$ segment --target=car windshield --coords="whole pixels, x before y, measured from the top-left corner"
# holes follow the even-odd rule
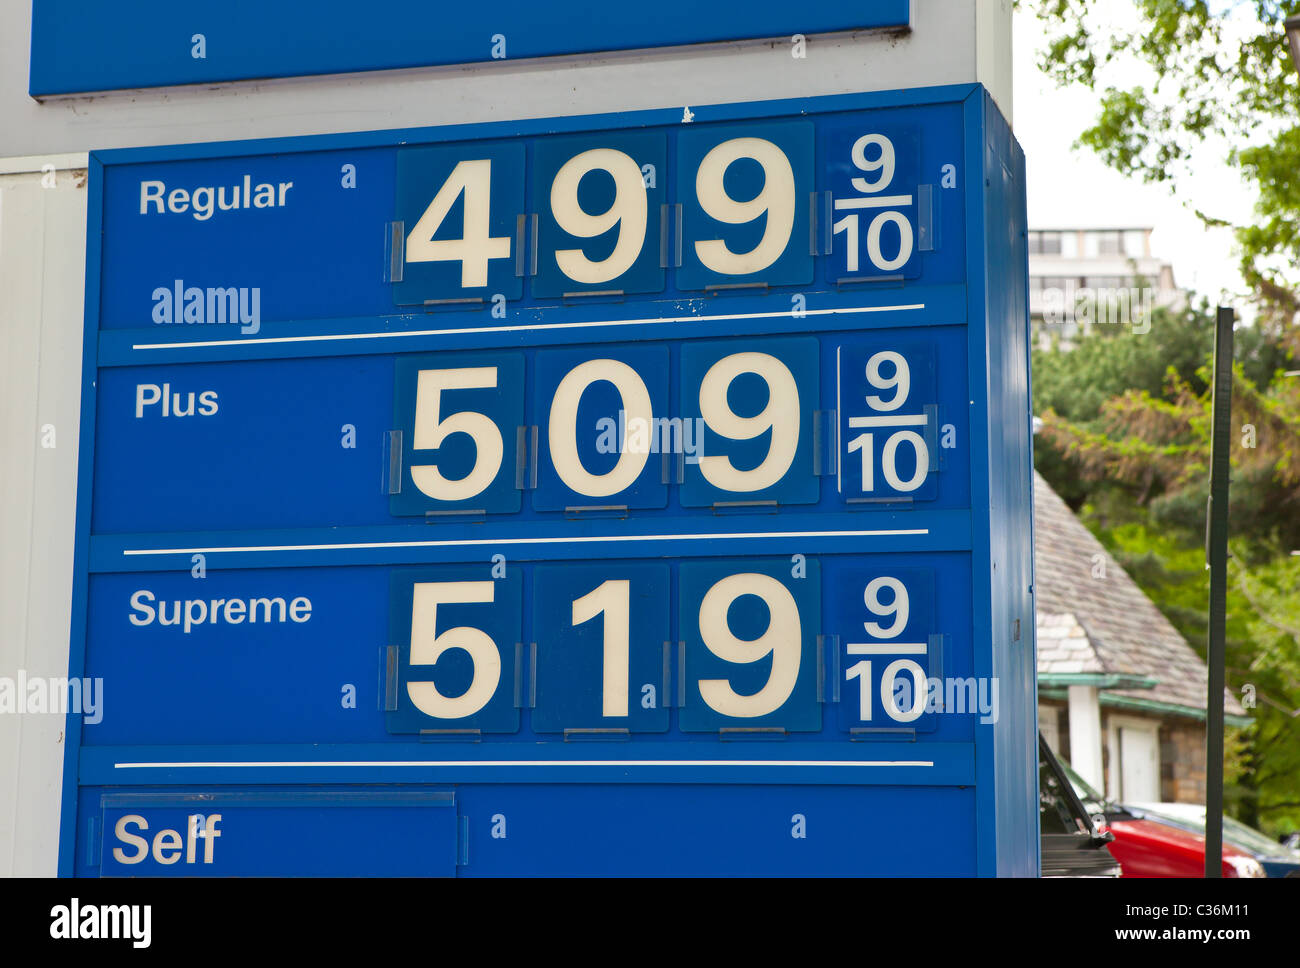
[[[1104,812],[1104,797],[1089,785],[1080,775],[1076,773],[1068,763],[1058,757],[1058,761],[1080,800],[1090,814]]]
[[[1272,840],[1262,833],[1233,818],[1224,815],[1223,830],[1225,840],[1239,848],[1255,854],[1300,861],[1300,852],[1293,851]],[[1197,804],[1160,803],[1156,804],[1133,804],[1132,807],[1157,819],[1163,818],[1203,835],[1205,831],[1205,808]]]

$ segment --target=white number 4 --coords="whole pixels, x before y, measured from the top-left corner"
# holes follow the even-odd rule
[[[481,288],[487,286],[489,262],[494,259],[510,258],[512,239],[508,236],[490,236],[490,215],[491,159],[461,160],[452,171],[407,237],[405,255],[407,262],[428,262],[457,261],[461,262],[461,288]],[[460,239],[433,239],[455,202],[463,193],[464,197],[463,233]]]

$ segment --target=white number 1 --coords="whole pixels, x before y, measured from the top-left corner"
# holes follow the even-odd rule
[[[592,591],[572,603],[572,624],[577,627],[603,613],[603,660],[602,717],[628,717],[629,700],[630,602],[630,580],[607,580]]]

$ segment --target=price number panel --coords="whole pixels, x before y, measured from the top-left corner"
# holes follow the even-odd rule
[[[939,630],[935,608],[935,580],[933,570],[861,566],[848,569],[838,579],[859,596],[856,626],[840,631],[836,645],[840,726],[853,733],[904,728],[926,733],[936,728],[942,693],[931,688],[931,680],[942,681],[944,637]],[[844,604],[853,611],[851,600]]]
[[[403,149],[398,152],[397,209],[404,240],[397,262],[402,265],[401,278],[394,280],[394,299],[399,304],[476,300],[487,294],[501,294],[508,299],[519,299],[523,290],[522,246],[525,174],[525,146],[518,142],[477,143],[470,152],[460,145]]]
[[[955,429],[942,434],[940,401],[936,375],[936,353],[933,343],[850,339],[836,348],[839,457],[837,472],[837,492],[846,504],[933,500],[937,495],[945,449],[954,444]]]
[[[525,489],[531,509],[543,512],[597,509],[651,510],[667,508],[673,494],[683,509],[824,504],[842,508],[936,500],[950,452],[960,452],[965,426],[946,422],[961,394],[955,383],[941,405],[935,342],[876,335],[871,337],[771,337],[742,340],[631,344],[477,354],[449,354],[400,358],[397,364],[394,420],[400,434],[400,466],[389,507],[395,516],[462,512],[511,513],[521,510]]]
[[[587,565],[572,564],[540,565],[533,567],[533,627],[536,644],[530,643],[530,659],[535,685],[530,699],[532,729],[539,733],[559,733],[568,730],[620,730],[661,733],[669,728],[670,621],[667,609],[671,580],[669,567],[666,563],[611,562]]]
[[[969,634],[954,613],[941,615],[935,605],[936,570],[908,564],[873,567],[848,556],[794,557],[685,560],[621,560],[500,566],[491,573],[481,565],[395,570],[392,580],[391,634],[397,660],[388,671],[387,728],[390,733],[557,734],[737,734],[930,732],[937,728],[943,692],[931,684],[948,666],[969,667]],[[947,564],[951,578],[968,587],[968,565]]]
[[[384,674],[392,681],[386,682],[385,709],[390,733],[454,732],[513,733],[520,729],[520,705],[517,657],[522,653],[522,578],[517,570],[495,580],[483,567],[471,569],[452,566],[394,572],[391,583],[390,637],[397,651]]]
[[[822,726],[817,645],[820,624],[820,563],[814,559],[794,566],[788,559],[750,562],[741,570],[738,562],[683,562],[679,568],[679,629],[684,643],[681,675],[684,694],[679,726],[683,732],[707,732],[727,730],[780,729],[793,732],[820,731]]]
[[[530,456],[536,471],[533,505],[536,510],[551,511],[573,508],[663,508],[667,501],[668,484],[656,432],[668,413],[669,347],[650,343],[598,349],[544,350],[537,352],[532,397],[537,430],[536,443]]]
[[[588,134],[398,149],[392,264],[394,300],[400,305],[462,303],[661,293],[781,287],[920,277],[924,258],[939,248],[937,191],[943,179],[939,158],[922,158],[920,124],[900,122],[893,111]],[[951,150],[946,142],[950,132],[935,130],[936,153]],[[954,203],[949,217],[959,229],[961,207]]]
[[[921,275],[923,253],[936,250],[935,183],[920,184],[917,174],[921,169],[919,130],[880,121],[866,129],[859,121],[826,121],[821,131],[827,176],[828,222],[830,228],[828,282],[837,283],[886,278],[915,279]]]

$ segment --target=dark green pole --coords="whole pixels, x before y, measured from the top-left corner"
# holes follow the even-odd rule
[[[1219,306],[1216,319],[1212,398],[1212,426],[1210,492],[1207,513],[1207,562],[1210,571],[1209,616],[1207,651],[1208,683],[1207,687],[1205,876],[1212,879],[1222,877],[1222,846],[1226,596],[1231,418],[1231,405],[1234,310]]]

